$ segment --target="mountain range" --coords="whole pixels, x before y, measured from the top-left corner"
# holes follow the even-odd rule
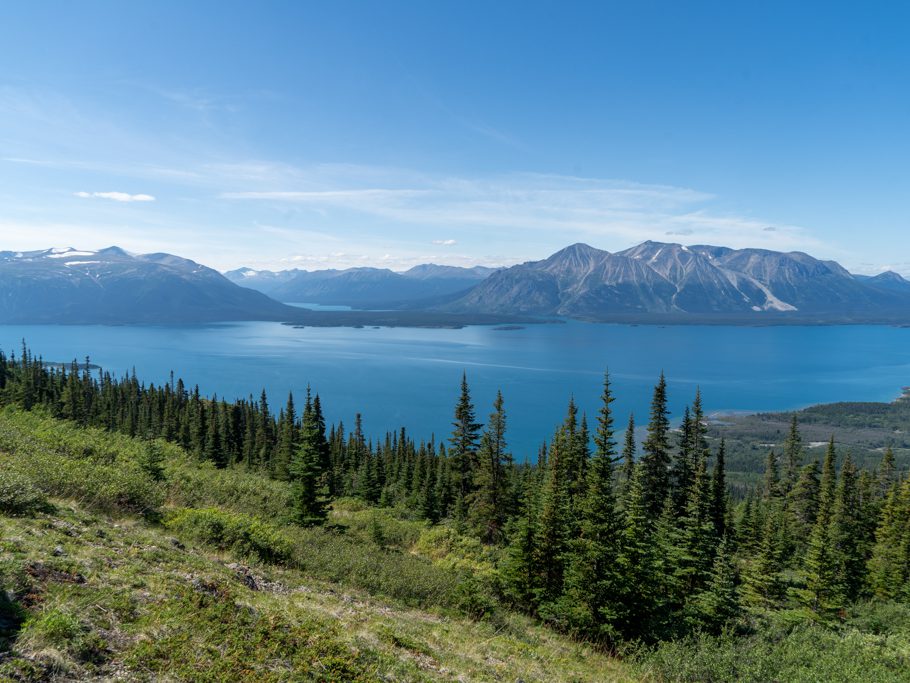
[[[430,264],[422,264],[400,273],[392,270],[366,267],[341,270],[304,271],[296,269],[276,272],[243,268],[227,272],[225,276],[235,284],[257,290],[283,302],[349,306],[360,309],[430,308],[459,294],[464,294],[493,273],[494,269],[479,266],[468,268]]]
[[[305,325],[369,325],[458,326],[474,323],[528,322],[551,317],[620,322],[833,323],[837,322],[910,323],[910,282],[892,271],[873,276],[854,275],[835,262],[817,259],[804,253],[646,242],[615,254],[583,244],[571,245],[547,258],[497,270],[425,264],[401,273],[380,269],[260,271],[244,268],[223,274],[187,259],[163,253],[136,255],[115,247],[92,251],[53,249],[24,252],[0,252],[0,323],[183,323],[240,320],[273,320]],[[278,300],[371,309],[336,312],[307,311]]]
[[[569,317],[603,321],[631,319],[725,319],[739,321],[783,320],[828,321],[910,321],[910,282],[892,271],[872,277],[854,276],[836,262],[816,259],[802,252],[785,253],[758,249],[734,249],[702,245],[688,246],[647,241],[624,251],[612,253],[583,244],[574,244],[541,261],[528,262],[496,272],[464,296],[444,306],[445,310],[488,314],[503,313]]]
[[[236,286],[218,272],[190,260],[163,253],[133,255],[115,246],[96,251],[82,251],[71,248],[18,252],[0,251],[0,323],[161,323],[206,322],[229,320],[286,320],[295,310],[258,292]]]

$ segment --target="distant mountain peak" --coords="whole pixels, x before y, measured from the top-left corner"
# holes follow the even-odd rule
[[[872,277],[871,280],[893,282],[910,284],[906,278],[894,271],[888,270]]]
[[[540,261],[528,262],[494,274],[461,299],[449,305],[449,310],[477,313],[506,313],[515,312],[606,320],[624,316],[668,315],[681,316],[739,316],[758,319],[769,314],[853,318],[903,316],[910,319],[910,283],[894,273],[864,280],[857,279],[836,262],[820,260],[802,252],[785,253],[762,249],[736,249],[704,245],[690,246],[649,240],[613,255],[585,244],[573,244]]]

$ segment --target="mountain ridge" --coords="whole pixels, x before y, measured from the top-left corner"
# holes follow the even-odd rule
[[[216,271],[188,259],[164,253],[132,254],[118,247],[89,251],[70,247],[18,252],[0,251],[0,323],[107,323],[214,322],[230,320],[285,320],[294,310],[257,292],[236,286]]]
[[[432,306],[440,300],[447,300],[456,294],[463,293],[496,271],[482,266],[465,268],[428,263],[415,266],[406,271],[398,272],[385,268],[357,267],[341,270],[334,269],[310,271],[295,269],[283,271],[259,271],[249,268],[242,268],[226,272],[225,276],[237,285],[260,291],[280,301],[291,303],[310,303],[326,305],[343,305],[365,309],[412,309]]]
[[[489,314],[506,312],[610,321],[620,316],[745,316],[760,322],[762,314],[801,317],[854,315],[910,318],[910,283],[897,275],[859,280],[836,262],[819,260],[803,252],[784,252],[647,241],[628,249],[613,253],[580,243],[569,246],[542,260],[523,263],[493,274],[463,297],[445,306],[446,310]]]

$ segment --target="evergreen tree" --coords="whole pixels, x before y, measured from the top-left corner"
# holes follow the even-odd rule
[[[888,446],[885,451],[878,473],[878,478],[880,494],[883,498],[898,480],[895,457],[892,447]]]
[[[538,594],[538,600],[543,617],[548,604],[558,599],[562,592],[567,549],[569,540],[572,521],[565,458],[566,453],[572,446],[571,440],[566,438],[570,425],[564,424],[557,432],[556,436],[550,446],[547,473],[542,491],[537,539],[535,543],[541,575],[541,581]],[[571,410],[567,422],[573,418]]]
[[[763,500],[770,501],[776,498],[780,495],[780,483],[777,457],[773,450],[770,450],[766,458],[762,492]]]
[[[788,494],[796,484],[804,456],[803,451],[803,444],[798,425],[797,415],[794,413],[792,416],[789,433],[784,445],[783,454],[785,466],[783,493]]]
[[[804,564],[806,579],[805,601],[816,611],[823,611],[830,607],[835,588],[836,575],[832,549],[831,528],[836,490],[836,453],[833,436],[829,444],[823,466],[819,490],[819,500],[816,518],[808,543]]]
[[[641,483],[643,499],[646,510],[651,519],[657,519],[660,515],[669,490],[669,467],[670,463],[669,424],[666,387],[666,380],[662,372],[659,381],[654,390],[651,406],[650,419],[647,428],[647,437],[643,445],[643,455],[641,459]]]
[[[217,467],[224,467],[227,463],[222,447],[221,422],[219,412],[217,399],[214,395],[212,399],[208,404],[203,406],[206,416],[206,432],[203,450],[203,456],[207,461],[211,462]]]
[[[622,455],[622,483],[623,499],[634,471],[636,450],[634,413],[630,413],[628,422],[624,438],[624,445]]]
[[[847,453],[840,474],[835,496],[830,533],[832,557],[835,573],[833,600],[836,606],[843,607],[857,599],[863,586],[865,576],[866,552],[861,514],[862,509],[857,479],[857,471],[849,453]]]
[[[620,608],[617,599],[622,583],[618,561],[621,549],[623,525],[621,517],[618,513],[614,488],[613,464],[616,458],[611,404],[614,399],[610,391],[609,374],[604,377],[604,386],[595,437],[596,451],[587,473],[587,490],[580,508],[580,535],[571,545],[565,583],[567,587],[560,607],[563,618],[571,628],[602,639],[615,637]]]
[[[297,416],[292,394],[289,392],[287,403],[281,418],[278,430],[279,437],[274,466],[274,476],[280,480],[287,480],[289,475],[289,465],[297,448]]]
[[[786,535],[786,512],[780,500],[774,500],[768,504],[764,522],[758,541],[756,552],[744,575],[745,597],[750,603],[764,608],[775,607],[782,596],[783,586],[781,575],[784,566]]]
[[[910,599],[910,479],[906,479],[899,485],[893,486],[889,491],[884,504],[877,530],[875,543],[868,565],[870,589],[878,599]]]
[[[699,457],[697,464],[693,483],[687,503],[684,516],[680,521],[682,528],[682,550],[679,569],[680,581],[688,595],[701,590],[707,581],[715,557],[718,540],[711,508],[712,496],[711,483],[706,471],[706,463],[704,457]]]
[[[698,623],[710,632],[719,632],[723,627],[737,616],[740,610],[740,603],[737,571],[728,547],[727,539],[723,538],[718,548],[711,571],[711,580],[706,590],[696,596],[693,601],[695,617]]]
[[[629,486],[625,509],[621,551],[618,564],[623,581],[618,588],[625,614],[619,629],[630,638],[647,634],[656,615],[656,601],[660,585],[660,576],[655,560],[655,549],[653,541],[653,523],[647,506],[643,486],[644,468],[636,463]]]
[[[680,430],[679,442],[676,454],[673,459],[670,474],[670,480],[672,488],[672,496],[677,513],[683,514],[694,483],[695,461],[693,450],[693,423],[690,408],[686,405]]]
[[[819,502],[819,466],[817,461],[813,461],[802,467],[795,485],[791,489],[787,498],[787,508],[793,528],[794,549],[796,556],[800,558],[804,556],[817,518]]]
[[[541,578],[537,540],[540,534],[538,522],[539,508],[538,491],[536,485],[532,479],[524,491],[521,514],[510,524],[509,535],[511,541],[506,550],[499,574],[506,597],[519,607],[528,611],[536,610],[541,584]]]
[[[450,455],[456,475],[456,494],[459,506],[461,510],[458,515],[460,519],[464,518],[466,511],[466,499],[473,489],[479,434],[483,425],[475,421],[475,413],[465,373],[463,374],[459,399],[455,409],[452,434],[449,440],[451,447]]]
[[[289,469],[295,506],[295,516],[298,523],[305,526],[321,524],[327,516],[326,503],[326,492],[323,485],[325,471],[323,454],[325,439],[325,432],[320,430],[320,423],[308,388],[303,415],[300,440],[300,444],[291,461]]]
[[[505,438],[506,422],[502,392],[498,391],[494,404],[494,408],[482,437],[478,457],[478,464],[475,471],[473,490],[469,497],[469,517],[473,527],[482,540],[487,543],[495,543],[500,540],[505,522],[510,511],[506,506],[508,498],[506,470],[511,468],[511,456],[508,452]]]
[[[721,440],[716,456],[711,479],[711,493],[710,512],[716,537],[720,539],[727,535],[727,527],[726,520],[728,511],[727,506],[726,476],[725,469],[726,450],[725,439]]]

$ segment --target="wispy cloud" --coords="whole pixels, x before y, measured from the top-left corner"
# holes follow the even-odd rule
[[[688,243],[711,242],[731,246],[758,246],[783,249],[808,248],[817,243],[799,226],[769,225],[768,221],[713,210],[715,195],[690,188],[549,174],[517,173],[477,178],[423,175],[413,172],[386,171],[386,186],[375,185],[384,174],[368,167],[295,169],[285,177],[285,183],[311,186],[304,189],[261,189],[224,192],[219,195],[228,200],[250,200],[301,204],[322,210],[327,217],[340,212],[355,212],[397,225],[436,226],[465,231],[495,230],[501,233],[532,230],[555,236],[557,242],[586,239],[606,248],[616,248],[646,239],[664,239],[667,235],[685,237]],[[275,181],[275,167],[253,167],[239,173],[258,185],[270,177]],[[356,187],[366,180],[372,184],[368,187]]]
[[[457,244],[457,240],[453,239],[444,239],[440,240],[432,240],[432,244],[444,246],[453,246]]]
[[[82,191],[73,193],[76,197],[88,199],[98,198],[127,203],[132,202],[151,202],[157,200],[153,195],[141,193],[139,194],[132,194],[121,192],[89,192]]]

